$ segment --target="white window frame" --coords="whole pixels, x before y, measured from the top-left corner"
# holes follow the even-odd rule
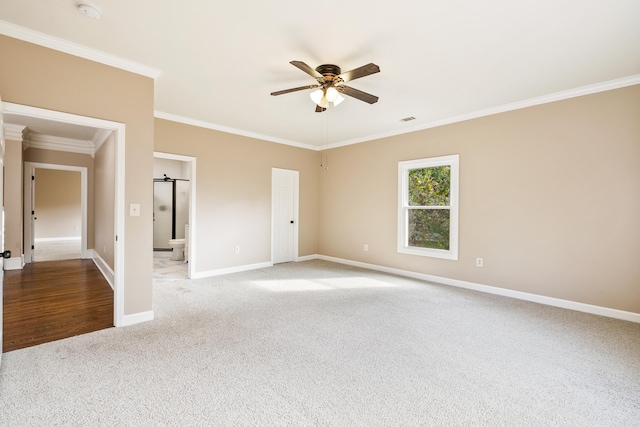
[[[404,161],[398,163],[398,244],[397,249],[398,253],[424,256],[452,260],[458,260],[458,236],[459,214],[458,210],[459,200],[459,154],[446,156],[436,157]],[[450,210],[450,242],[448,250],[427,248],[412,247],[408,245],[408,214],[410,207],[408,201],[408,176],[410,170],[440,166],[450,166],[451,174],[449,207],[437,207]]]

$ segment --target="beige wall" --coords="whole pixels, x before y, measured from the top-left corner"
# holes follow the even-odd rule
[[[450,125],[331,150],[329,155],[330,170],[321,172],[320,183],[319,254],[341,258],[634,312],[640,311],[640,85],[533,107]],[[460,254],[458,262],[397,253],[397,165],[398,161],[457,153],[460,155]],[[476,256],[484,258],[484,268],[475,267]],[[364,243],[369,244],[369,252],[362,251]]]
[[[321,254],[640,313],[640,263],[636,262],[640,249],[640,167],[640,90],[638,86],[587,96],[341,148],[330,150],[329,170],[319,170],[318,153],[153,118],[153,80],[0,35],[0,49],[7,59],[0,74],[0,92],[5,101],[126,123],[125,210],[132,203],[141,203],[141,217],[125,217],[125,314],[151,310],[153,150],[197,157],[197,272],[270,261],[270,180],[272,167],[300,170],[300,255]],[[397,161],[460,153],[460,260],[451,262],[396,253]],[[485,267],[475,268],[475,257],[484,257]],[[242,247],[240,255],[232,252],[236,243]],[[369,252],[362,251],[362,244],[369,244]]]
[[[23,189],[22,155],[23,157],[22,141],[15,141],[6,139],[5,144],[4,171],[4,203],[5,209],[4,242],[5,250],[11,250],[13,258],[19,258],[23,252],[23,248],[22,244],[23,238],[22,228],[23,220],[23,212],[22,205]]]
[[[94,234],[95,250],[99,255],[109,266],[113,271],[114,267],[114,248],[115,224],[114,220],[115,204],[115,136],[112,134],[102,145],[95,155],[94,213]]]
[[[126,125],[125,164],[125,209],[127,213],[130,202],[141,204],[141,215],[136,217],[125,216],[124,255],[126,259],[124,267],[124,315],[150,311],[152,307],[152,185],[140,185],[152,180],[153,142],[154,81],[149,78],[0,35],[0,50],[5,58],[0,76],[0,93],[3,101],[70,113],[122,123]]]
[[[155,123],[155,151],[196,157],[196,228],[196,267],[198,272],[271,261],[271,175],[273,167],[300,171],[299,256],[317,254],[318,177],[319,165],[319,154],[312,151],[191,126],[156,118]],[[234,253],[234,245],[239,245],[241,249],[239,254]]]
[[[93,232],[94,234],[94,212],[93,208],[94,198],[94,159],[88,154],[73,153],[33,148],[28,148],[24,153],[23,158],[25,162],[30,162],[69,166],[83,167],[87,169],[87,248],[91,250],[94,246]],[[38,224],[36,226],[36,237],[61,237],[59,236],[43,236],[39,235]],[[45,169],[38,169],[39,172]]]
[[[35,223],[35,239],[42,239],[80,237],[82,229],[81,176],[80,171],[72,171],[35,168],[35,215],[37,219]]]

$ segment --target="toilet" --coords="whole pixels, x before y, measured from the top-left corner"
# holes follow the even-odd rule
[[[184,258],[185,239],[169,239],[169,245],[172,249],[171,260],[177,261],[179,260],[183,260]]]

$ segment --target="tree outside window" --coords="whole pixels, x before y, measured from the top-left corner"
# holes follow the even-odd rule
[[[458,166],[458,155],[426,159],[413,160],[399,163],[399,187],[400,191],[398,252],[450,259],[457,259],[457,222]]]

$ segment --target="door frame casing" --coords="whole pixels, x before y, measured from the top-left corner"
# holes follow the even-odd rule
[[[115,189],[114,212],[114,275],[113,279],[114,297],[114,326],[127,326],[124,313],[124,284],[125,262],[125,136],[126,124],[106,120],[18,104],[3,102],[2,106],[6,114],[20,115],[75,125],[92,127],[109,131],[113,131],[115,142]]]
[[[88,240],[87,229],[88,201],[88,168],[86,167],[25,161],[24,164],[24,186],[23,184],[24,196],[23,202],[24,212],[23,228],[24,236],[24,263],[31,263],[33,259],[33,251],[31,248],[35,238],[32,234],[32,212],[34,208],[33,204],[35,195],[32,191],[34,184],[32,177],[36,169],[45,169],[81,172],[81,259],[91,258],[88,255],[87,244]]]
[[[293,178],[293,219],[294,223],[292,240],[292,261],[297,263],[298,259],[299,220],[299,171],[295,170],[278,168],[273,167],[272,170],[271,207],[271,264],[274,265],[275,243],[275,221],[274,184],[274,175],[277,173],[283,173],[290,174]]]

